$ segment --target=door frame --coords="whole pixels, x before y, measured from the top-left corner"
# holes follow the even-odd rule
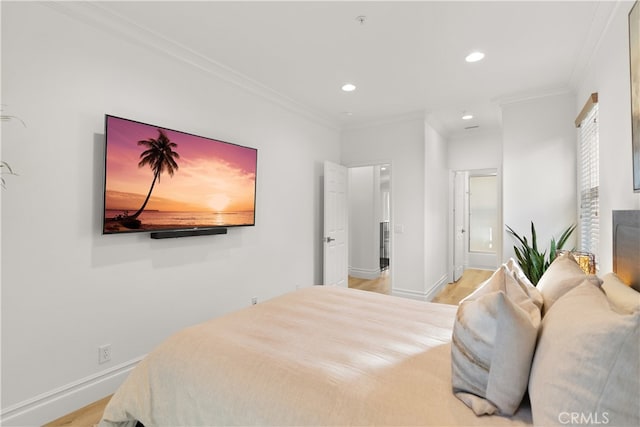
[[[455,207],[455,180],[456,172],[466,173],[466,181],[464,185],[465,193],[468,191],[468,180],[470,176],[487,175],[495,175],[497,188],[497,213],[498,228],[495,240],[497,244],[495,258],[495,269],[502,263],[503,251],[503,230],[504,226],[503,221],[502,184],[502,167],[490,167],[487,168],[450,170],[450,189],[449,204],[450,210],[449,239],[449,260],[450,270],[448,275],[451,282],[454,282],[455,270],[456,230],[454,211]],[[463,227],[468,230],[468,194],[465,194],[464,201],[464,216]],[[464,242],[464,255],[465,263],[464,268],[481,268],[472,265],[468,265],[469,257],[468,245]],[[464,237],[466,242],[467,236]]]
[[[351,162],[343,164],[348,169],[352,168],[389,165],[390,169],[390,192],[389,197],[390,201],[389,224],[390,229],[389,236],[389,247],[390,257],[388,269],[390,291],[393,295],[394,283],[394,277],[395,269],[394,262],[395,258],[394,239],[394,216],[395,218],[394,209],[395,211],[394,202],[394,182],[393,178],[394,168],[393,161],[377,160],[379,161],[365,162]],[[350,238],[348,238],[350,248],[351,243]],[[347,183],[347,187],[349,190],[349,183]],[[347,255],[347,265],[348,263],[348,253]]]
[[[468,228],[468,198],[467,196],[469,171],[463,170],[452,170],[450,178],[450,210],[451,226],[450,234],[451,242],[450,263],[451,267],[448,280],[452,283],[458,280],[461,276],[468,263],[468,247],[465,233]]]

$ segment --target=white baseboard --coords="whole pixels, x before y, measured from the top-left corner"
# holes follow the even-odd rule
[[[425,292],[416,291],[414,290],[400,289],[393,287],[392,291],[392,295],[395,296],[423,301],[427,301]]]
[[[414,299],[427,302],[432,300],[442,289],[448,282],[447,278],[449,274],[445,274],[428,290],[423,292],[414,290],[400,289],[393,287],[392,291],[392,295],[407,298]]]
[[[431,287],[431,289],[426,292],[426,300],[428,301],[432,301],[435,296],[445,287],[448,282],[448,274],[444,274],[436,283],[436,284]]]
[[[381,271],[380,269],[362,269],[351,267],[349,267],[349,276],[362,279],[372,280],[380,277]]]
[[[483,270],[491,271],[495,271],[498,267],[492,265],[488,265],[476,264],[474,265],[470,265],[464,268],[468,269]]]
[[[3,409],[0,413],[0,426],[31,426],[42,425],[107,396],[114,393],[130,372],[144,356],[137,358],[115,366],[103,371],[26,400]]]

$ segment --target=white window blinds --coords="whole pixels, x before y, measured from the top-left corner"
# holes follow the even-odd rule
[[[583,110],[584,115],[579,124],[578,171],[579,213],[580,250],[592,253],[598,258],[599,229],[600,225],[599,214],[599,145],[598,112],[597,94],[593,94]]]

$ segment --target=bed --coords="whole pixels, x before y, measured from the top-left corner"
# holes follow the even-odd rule
[[[570,259],[553,262],[542,290],[526,284],[512,260],[501,267],[482,287],[458,306],[422,302],[351,289],[316,286],[302,289],[191,327],[173,335],[141,361],[110,400],[99,427],[130,426],[342,426],[353,425],[434,426],[516,426],[583,424],[640,425],[638,329],[640,295],[619,277],[638,277],[621,270],[606,277],[606,296],[601,279],[577,272]],[[633,271],[640,261],[640,242],[627,238],[639,229],[640,210],[616,220],[624,223],[614,244],[616,256],[632,260],[620,263]],[[485,342],[478,345],[478,336],[489,330],[500,331]],[[594,322],[584,321],[583,308],[588,306]],[[501,317],[495,311],[516,317]],[[552,302],[544,314],[543,305]]]

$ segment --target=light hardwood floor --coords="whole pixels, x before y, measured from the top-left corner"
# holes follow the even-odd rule
[[[459,280],[453,283],[447,284],[438,295],[435,296],[432,302],[456,305],[465,297],[475,290],[477,286],[490,277],[493,272],[489,270],[467,269]],[[391,294],[391,289],[389,275],[387,270],[378,278],[371,280],[349,277],[349,288],[352,288],[386,294]]]
[[[488,270],[466,269],[460,279],[456,282],[447,284],[440,293],[433,298],[432,302],[456,305],[465,297],[474,291],[478,286],[492,275],[493,271]]]
[[[389,273],[390,271],[386,270],[381,273],[380,277],[375,279],[370,280],[352,277],[350,276],[348,279],[348,287],[350,288],[363,290],[368,291],[376,292],[389,295],[391,292]]]
[[[98,423],[102,417],[104,409],[111,398],[111,396],[107,396],[107,397],[92,403],[80,409],[44,425],[44,427],[92,427]]]
[[[460,300],[472,292],[481,283],[489,277],[493,272],[485,270],[465,270],[464,274],[457,282],[447,284],[443,290],[432,300],[435,302],[457,305]],[[44,427],[92,427],[98,423],[111,396],[108,396],[83,408],[62,417],[45,425]],[[380,278],[372,280],[361,279],[349,277],[349,287],[352,288],[387,294],[391,293],[390,281],[388,271],[382,274]]]

